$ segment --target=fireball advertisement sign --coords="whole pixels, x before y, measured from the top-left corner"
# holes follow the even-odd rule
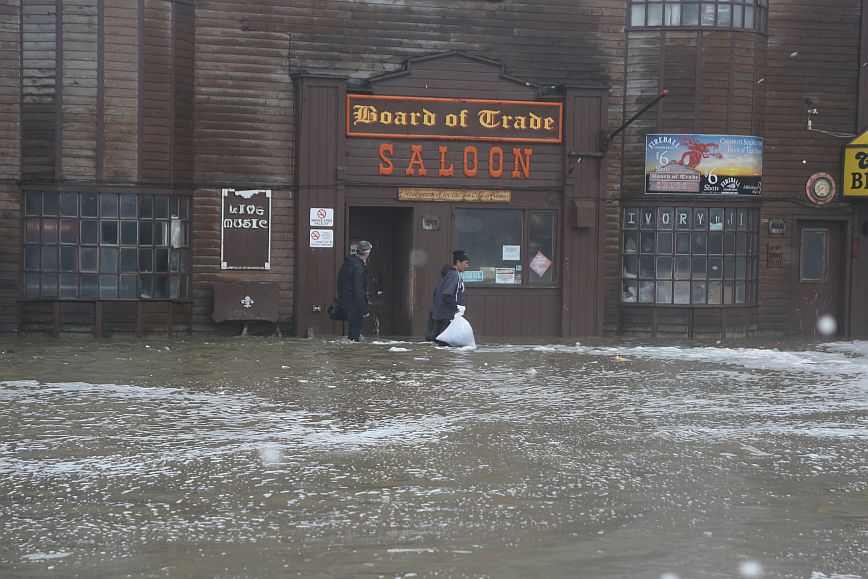
[[[731,135],[682,134],[647,134],[646,138],[645,157],[645,169],[646,193],[713,195],[738,195],[757,196],[761,194],[762,184],[762,161],[763,141],[761,137]]]

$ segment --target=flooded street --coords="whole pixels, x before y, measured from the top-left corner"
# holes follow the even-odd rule
[[[249,338],[75,341],[4,339],[0,347],[0,577],[554,577],[686,579],[700,577],[868,578],[868,341],[777,346],[772,344],[652,345],[605,340],[526,345],[482,344],[475,350],[441,348],[419,341],[377,340],[354,344],[339,340]]]

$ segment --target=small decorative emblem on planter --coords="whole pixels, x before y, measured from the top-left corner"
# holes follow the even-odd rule
[[[240,302],[244,308],[247,309],[251,308],[254,303],[254,300],[248,295],[243,299]]]

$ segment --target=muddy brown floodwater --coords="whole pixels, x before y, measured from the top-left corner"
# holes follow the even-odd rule
[[[655,344],[607,340],[527,344],[484,343],[474,350],[440,348],[414,340],[344,340],[251,338],[132,340],[0,339],[0,577],[554,577],[686,579],[700,577],[868,578],[868,342]]]

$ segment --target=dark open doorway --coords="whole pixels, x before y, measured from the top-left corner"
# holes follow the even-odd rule
[[[410,281],[411,269],[409,264],[412,245],[412,209],[399,207],[350,207],[349,212],[349,242],[351,246],[364,238],[374,246],[368,264],[368,290],[371,307],[371,315],[363,329],[363,335],[409,336],[412,332],[412,291]]]

